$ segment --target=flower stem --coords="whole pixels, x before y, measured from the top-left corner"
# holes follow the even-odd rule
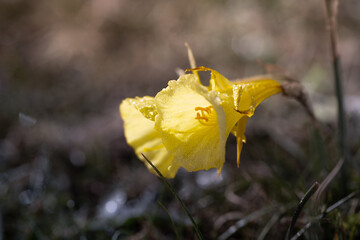
[[[337,21],[338,5],[338,0],[324,0],[325,16],[327,27],[329,34],[330,45],[330,49],[332,57],[332,61],[333,71],[335,83],[335,88],[337,100],[338,110],[338,123],[339,151],[340,157],[342,157],[346,160],[347,149],[346,142],[346,131],[345,110],[343,100],[342,74],[340,55],[338,51]]]
[[[338,116],[339,136],[339,144],[340,156],[346,158],[346,128],[345,113],[343,99],[343,94],[341,76],[341,62],[338,56],[337,58],[333,59],[333,64],[335,79],[336,92],[338,104]]]
[[[144,158],[151,166],[156,172],[171,192],[179,202],[186,214],[189,218],[193,225],[195,231],[199,240],[202,240],[203,238],[203,237],[198,226],[187,208],[184,203],[180,198],[178,194],[177,194],[175,190],[167,180],[162,174],[153,164],[143,153],[141,153]]]

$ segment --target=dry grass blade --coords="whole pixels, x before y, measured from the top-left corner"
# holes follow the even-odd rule
[[[270,213],[274,208],[274,206],[270,206],[272,207],[266,207],[252,213],[246,217],[236,222],[235,224],[230,227],[223,233],[217,238],[220,240],[225,240],[229,238],[230,237],[241,228],[248,224],[249,223],[261,217],[266,214]]]
[[[291,239],[292,240],[296,240],[300,237],[312,226],[312,222],[310,222],[306,224],[305,227],[304,227],[294,235]]]
[[[214,224],[214,228],[218,230],[219,229],[227,222],[233,220],[242,218],[244,214],[241,212],[229,212],[227,213],[222,215],[218,217]]]
[[[193,54],[192,50],[187,42],[185,42],[185,47],[186,45],[188,52],[188,56],[191,69],[192,68],[196,68],[196,63],[195,58]]]
[[[265,239],[266,235],[267,235],[271,228],[280,218],[282,213],[276,213],[276,214],[271,217],[271,218],[265,226],[259,235],[258,240],[262,240]]]
[[[337,202],[329,207],[320,215],[315,218],[318,220],[323,219],[325,216],[343,204],[357,195],[359,195],[360,194],[360,190],[356,190],[358,191],[353,192],[345,197],[341,199]],[[312,225],[312,222],[309,222],[292,237],[291,240],[296,240],[302,236]]]
[[[330,182],[332,181],[339,171],[343,165],[344,161],[344,158],[341,158],[333,169],[327,176],[320,185],[318,189],[315,194],[315,202],[318,202],[320,198],[321,195]]]
[[[325,214],[325,215],[329,213],[346,202],[352,198],[360,193],[360,190],[356,191],[348,195],[334,204],[328,208],[326,210],[324,214]]]

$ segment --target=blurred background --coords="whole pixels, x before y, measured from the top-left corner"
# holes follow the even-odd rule
[[[192,47],[198,65],[215,69],[231,80],[264,73],[264,67],[260,62],[273,64],[289,75],[302,81],[323,131],[316,128],[302,106],[296,101],[280,96],[275,96],[262,103],[249,122],[246,133],[247,140],[242,153],[240,169],[236,167],[235,138],[230,137],[227,146],[227,160],[220,178],[216,178],[216,171],[189,173],[182,171],[171,182],[198,222],[206,239],[254,239],[263,237],[278,239],[284,236],[297,203],[314,181],[322,182],[337,162],[336,118],[336,102],[322,0],[312,1],[206,0],[193,1],[143,0],[32,0],[0,0],[0,239],[194,239],[195,235],[191,224],[178,203],[156,176],[148,172],[125,141],[118,107],[123,98],[148,95],[153,96],[166,86],[168,81],[177,78],[176,70],[189,68],[185,41]],[[359,173],[354,166],[360,162],[360,2],[356,0],[340,1],[339,12],[339,47],[342,61],[348,126],[348,141],[352,163],[344,162],[352,169],[343,180],[336,176],[318,203],[311,203],[299,220],[296,229],[303,228],[311,216],[319,215],[322,206],[328,206],[360,187]],[[359,199],[354,199],[326,221],[327,225],[319,224],[309,230],[304,239],[324,238],[335,235],[340,228],[347,237],[360,236]],[[228,229],[241,219],[249,219],[230,236],[223,235]]]

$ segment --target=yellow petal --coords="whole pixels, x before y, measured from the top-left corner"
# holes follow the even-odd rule
[[[129,98],[126,99],[128,106],[129,104],[131,105],[133,110],[135,109],[139,111],[144,117],[150,120],[154,121],[157,114],[157,110],[156,110],[154,97],[146,96],[145,97],[141,97]]]
[[[237,164],[239,167],[240,161],[240,155],[242,148],[243,144],[246,140],[244,135],[247,121],[249,116],[250,117],[253,115],[256,107],[264,100],[269,97],[275,94],[282,92],[281,85],[277,81],[273,79],[268,76],[255,76],[257,77],[248,78],[234,83],[233,88],[234,102],[235,110],[243,115],[243,116],[232,131],[236,137],[237,141]]]
[[[247,116],[243,116],[238,122],[236,126],[236,132],[235,134],[237,142],[237,165],[239,168],[240,160],[240,156],[243,145],[246,141],[245,134],[246,125],[248,118]]]
[[[168,151],[174,154],[174,162],[188,171],[206,170],[213,168],[221,169],[225,159],[225,146],[226,140],[230,131],[237,121],[240,119],[241,115],[234,110],[232,96],[228,96],[214,91],[209,91],[203,86],[199,84],[196,75],[192,74],[187,74],[182,76],[176,81],[170,81],[168,87],[157,94],[155,98],[156,106],[158,113],[156,117],[155,124],[157,130],[162,133],[163,142]],[[227,125],[232,124],[232,126]]]
[[[155,122],[151,120],[156,117],[154,113],[155,107],[154,102],[154,98],[150,97],[138,98],[129,98],[124,100],[120,105],[120,113],[124,123],[124,131],[127,142],[135,150],[136,154],[146,165],[151,172],[156,173],[152,168],[143,158],[141,154],[142,153],[152,162],[165,177],[169,178],[173,178],[180,167],[173,163],[173,156],[167,151],[162,142],[160,133],[154,129]]]
[[[206,67],[200,66],[200,67],[189,69],[185,71],[191,71],[195,72],[200,71],[210,71],[211,73],[210,81],[209,83],[208,90],[210,91],[212,90],[220,92],[226,92],[231,91],[233,83],[226,78],[218,72],[212,69]]]
[[[254,112],[256,107],[264,100],[269,97],[275,94],[282,92],[281,85],[275,80],[266,76],[258,76],[256,77],[248,78],[241,81],[235,83],[233,86],[234,102],[235,108],[238,112],[246,115],[250,117],[252,116]]]

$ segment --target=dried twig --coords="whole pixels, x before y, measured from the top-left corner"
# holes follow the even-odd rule
[[[303,87],[300,82],[296,80],[286,79],[288,81],[281,85],[283,92],[284,95],[297,100],[306,110],[312,121],[318,126],[319,124],[314,114],[313,110],[308,94],[304,91]]]

